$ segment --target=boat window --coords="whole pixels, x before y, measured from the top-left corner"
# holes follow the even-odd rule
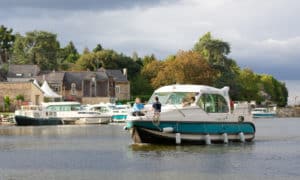
[[[76,111],[80,110],[80,105],[50,105],[52,106],[48,106],[47,109],[47,110],[52,111]]]
[[[208,113],[227,113],[229,110],[228,105],[224,97],[218,94],[202,94],[200,98],[197,103],[200,108],[201,108]]]
[[[149,102],[151,105],[154,101],[155,96],[158,96],[159,100],[163,105],[170,104],[182,104],[184,100],[188,100],[197,95],[197,93],[193,92],[168,92],[164,93],[157,93],[153,94],[149,101]]]
[[[93,110],[99,112],[104,113],[109,112],[109,109],[107,107],[103,107],[99,106],[100,107],[94,107]]]

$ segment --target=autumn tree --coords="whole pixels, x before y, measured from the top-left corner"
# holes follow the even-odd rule
[[[152,86],[156,88],[160,86],[177,83],[186,84],[201,84],[212,85],[213,81],[215,77],[215,73],[213,69],[209,65],[205,59],[203,59],[199,52],[191,51],[179,51],[176,56],[168,57],[168,59],[162,62],[157,61],[153,61],[149,63],[143,68],[142,72],[146,77],[151,79]]]

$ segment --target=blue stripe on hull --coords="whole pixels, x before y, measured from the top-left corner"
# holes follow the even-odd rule
[[[132,122],[128,122],[127,127],[134,127],[150,129],[155,130],[162,131],[163,128],[167,127],[171,127],[174,129],[174,133],[191,134],[218,134],[222,133],[235,134],[242,132],[246,134],[254,134],[255,132],[255,127],[253,123],[247,122],[241,123],[235,122],[237,123],[231,122],[171,122],[173,121],[165,122],[160,122],[159,126],[153,125],[155,124],[150,121],[134,121]]]
[[[112,118],[114,120],[125,120],[127,117],[127,115],[113,115]]]
[[[254,119],[255,118],[264,117],[276,117],[276,114],[253,114]]]

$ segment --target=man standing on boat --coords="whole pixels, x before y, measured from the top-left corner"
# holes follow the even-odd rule
[[[152,106],[153,109],[155,114],[159,114],[161,111],[161,102],[160,104],[159,99],[156,95],[155,100],[155,101]]]

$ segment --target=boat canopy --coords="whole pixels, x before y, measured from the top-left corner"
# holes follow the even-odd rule
[[[223,101],[223,103],[229,107],[230,105],[229,91],[229,87],[226,87],[226,86],[221,89],[216,88],[204,85],[186,85],[174,84],[176,85],[172,85],[164,86],[155,90],[153,94],[149,100],[148,104],[152,104],[154,101],[154,96],[158,96],[160,101],[163,105],[168,104],[179,104],[183,103],[186,99],[191,99],[193,96],[195,100],[197,103],[200,98],[201,97],[206,99],[205,101],[211,100],[210,104],[218,100],[219,99]],[[220,98],[222,96],[225,100],[225,101]],[[210,97],[205,97],[208,96]]]
[[[221,89],[216,88],[204,85],[185,85],[176,84],[172,85],[164,86],[154,91],[157,92],[190,92],[203,93],[220,94],[226,96],[227,93],[228,95],[229,87],[226,86]]]
[[[41,88],[44,93],[45,98],[46,97],[53,98],[61,98],[61,95],[59,95],[51,89],[47,82],[48,81],[44,81],[43,86],[42,84]]]

